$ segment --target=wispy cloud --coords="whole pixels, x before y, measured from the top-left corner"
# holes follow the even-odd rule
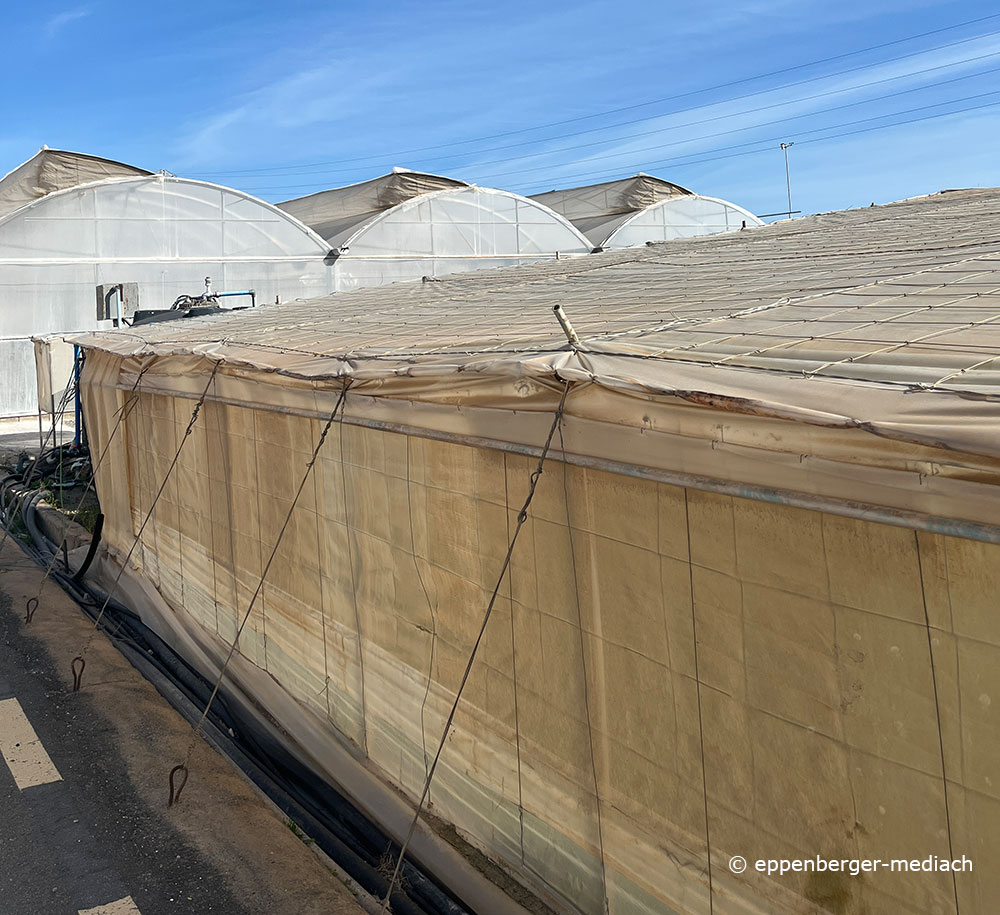
[[[80,6],[57,13],[49,18],[43,25],[43,32],[46,38],[51,39],[55,37],[59,32],[72,23],[91,15],[92,9],[87,6]]]
[[[235,99],[231,107],[201,119],[175,141],[174,155],[181,166],[196,165],[233,155],[233,147],[239,145],[243,136],[270,137],[270,145],[281,148],[281,137],[286,138],[292,155],[305,129],[320,127],[333,134],[339,126],[343,129],[370,109],[372,95],[385,90],[391,79],[391,69],[383,68],[371,75],[357,75],[361,67],[354,62],[336,61],[328,64],[306,67]]]
[[[688,107],[681,113],[650,117],[639,128],[625,128],[632,133],[629,139],[609,137],[607,142],[585,138],[564,143],[540,143],[541,149],[513,153],[509,159],[469,161],[454,169],[476,180],[493,181],[519,189],[532,186],[538,182],[581,179],[600,180],[610,176],[602,173],[662,167],[662,162],[769,138],[776,144],[782,133],[793,139],[803,130],[807,136],[816,132],[817,124],[783,124],[831,111],[831,125],[872,115],[890,117],[893,110],[903,110],[941,99],[904,95],[949,80],[957,82],[951,96],[985,91],[982,85],[964,89],[956,77],[970,77],[982,68],[995,70],[1000,61],[1000,37],[991,36],[954,47],[919,52],[905,60],[870,66],[859,72],[821,76],[806,86],[761,91],[748,98]],[[902,95],[898,102],[872,110],[860,108],[886,94]],[[995,77],[986,88],[997,89]],[[586,153],[579,152],[580,146],[589,147]]]
[[[872,135],[836,137],[838,131],[943,112],[987,91],[1000,91],[1000,36],[982,18],[978,37],[927,13],[911,23],[908,13],[942,5],[935,0],[768,0],[701,0],[696,9],[678,11],[665,22],[656,0],[639,0],[637,16],[648,28],[608,15],[600,0],[564,0],[540,6],[516,0],[502,16],[485,0],[442,0],[414,32],[386,33],[381,21],[360,12],[282,22],[290,35],[270,52],[233,60],[205,100],[175,120],[166,150],[172,171],[238,185],[267,198],[282,199],[367,178],[395,164],[454,176],[477,183],[528,192],[601,180],[642,170],[662,173],[706,193],[759,196],[765,211],[777,209],[784,190],[784,167],[777,140],[797,140],[794,158],[804,166],[836,156],[841,149],[879,150],[863,167],[884,182],[893,165],[882,149],[908,150],[907,137],[936,133],[938,121]],[[820,206],[829,198],[819,167],[810,180]],[[905,172],[910,183],[918,173],[940,174],[940,163],[925,162]],[[417,0],[388,0],[398,16],[416,11]],[[874,177],[860,193],[877,196]],[[961,182],[961,167],[948,181]]]

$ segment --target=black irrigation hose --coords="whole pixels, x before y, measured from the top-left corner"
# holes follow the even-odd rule
[[[351,802],[238,709],[220,691],[207,722],[211,727],[211,740],[293,821],[303,825],[316,844],[374,898],[383,898],[390,882],[382,871],[399,852],[399,846],[366,817]],[[192,724],[212,691],[212,684],[142,622],[139,616],[119,601],[108,601],[101,628],[117,641],[119,649]],[[392,911],[398,915],[471,915],[470,910],[452,896],[440,883],[407,860],[402,871],[406,892],[394,891],[391,898]],[[53,568],[50,574],[92,619],[109,595],[91,583],[77,580],[86,570],[83,566],[75,575]],[[40,493],[21,494],[21,513],[33,542],[28,553],[44,566],[57,548],[39,529],[35,516]]]
[[[105,517],[103,513],[98,513],[95,521],[90,543],[85,559],[79,568],[72,576],[72,581],[77,584],[81,583],[95,556],[101,539]]]
[[[79,461],[90,457],[89,448],[84,444],[79,445],[69,442],[45,450],[39,454],[37,458],[25,460],[25,454],[21,456],[15,469],[8,475],[8,479],[12,479],[18,482],[26,482],[29,476],[35,481],[45,479],[54,475],[70,461]]]

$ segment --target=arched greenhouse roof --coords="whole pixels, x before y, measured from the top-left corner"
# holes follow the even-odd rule
[[[112,177],[141,176],[152,175],[149,171],[119,162],[91,155],[43,147],[35,155],[0,178],[0,218],[38,199],[58,191]]]
[[[314,230],[335,249],[359,229],[385,211],[416,197],[444,189],[468,186],[466,182],[451,178],[396,168],[390,173],[364,182],[323,191],[276,204]]]
[[[611,247],[630,247],[644,243],[737,230],[746,226],[764,225],[760,219],[742,207],[719,198],[703,196],[681,186],[653,176],[640,173],[632,177],[581,187],[546,192],[532,197],[565,216],[584,234],[596,249]]]
[[[332,248],[335,291],[497,267],[516,266],[541,260],[588,254],[593,246],[569,220],[535,200],[506,191],[475,186],[455,179],[398,169],[369,182],[326,191],[282,203],[281,207],[316,230]]]
[[[180,296],[204,293],[206,276],[216,292],[255,292],[257,302],[318,296],[333,290],[332,270],[327,263],[329,247],[321,237],[283,210],[238,190],[175,176],[125,173],[36,195],[0,217],[0,416],[25,415],[36,409],[33,336],[93,329],[127,317],[135,310],[165,310]],[[15,172],[6,187],[30,187],[30,170]],[[119,288],[117,312],[108,312],[108,289]],[[227,305],[249,305],[249,298],[226,298]],[[85,173],[67,165],[67,182]]]
[[[95,260],[192,258],[208,262],[221,258],[314,257],[328,253],[329,247],[314,231],[278,207],[242,191],[194,179],[144,172],[132,176],[109,177],[52,191],[0,216],[0,265],[32,259],[54,260],[86,258]],[[80,232],[80,221],[94,221],[94,231]]]

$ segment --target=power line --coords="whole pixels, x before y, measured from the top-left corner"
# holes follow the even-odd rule
[[[661,98],[592,114],[476,138],[370,156],[334,160],[290,166],[277,166],[240,170],[201,172],[202,176],[234,176],[267,173],[302,173],[295,170],[311,168],[324,169],[332,165],[377,161],[492,140],[651,106],[694,96],[824,64],[964,27],[1000,18],[998,13],[818,60]],[[909,58],[935,50],[940,50],[993,36],[1000,33],[990,32],[942,44],[875,62],[785,84],[722,100],[735,101],[777,90],[842,75]],[[531,143],[570,137],[645,121],[661,114],[557,136],[536,139],[497,148],[510,148]],[[673,114],[704,107],[699,105],[666,113]],[[353,169],[336,169],[335,171],[350,171]]]
[[[588,161],[597,161],[620,158],[624,155],[647,152],[753,130],[841,110],[905,95],[918,90],[902,90],[902,91],[864,100],[826,108],[811,112],[767,121],[719,132],[638,149],[623,153],[614,153],[606,155],[589,157]],[[911,111],[979,98],[988,93],[982,93],[911,109],[907,109],[902,112],[891,112],[875,116],[869,120],[893,116],[898,113],[907,113]],[[551,168],[551,164],[512,171],[496,173],[479,176],[483,178],[503,177],[513,174],[519,174]],[[961,77],[952,80],[942,81],[932,86],[920,87],[921,89],[934,88],[971,77]],[[995,68],[973,76],[986,75],[997,72],[1000,68]],[[802,132],[811,133],[826,129],[821,127]]]
[[[797,145],[813,143],[936,119],[969,112],[1000,107],[1000,101],[970,106],[951,111],[911,118],[889,124],[878,125],[831,134],[827,136],[795,141]],[[668,167],[682,168],[730,158],[760,154],[766,152],[773,153],[775,148],[774,144],[780,141],[780,136],[741,145],[771,144],[759,149],[736,152],[686,161],[681,160],[687,157],[656,163],[645,163],[640,167],[654,169]],[[620,171],[601,173],[582,173],[568,176],[564,176],[562,180],[596,179],[621,177]],[[509,189],[522,191],[530,188],[534,185],[524,184]],[[845,125],[831,125],[816,130],[834,130]],[[894,114],[886,114],[870,120],[897,116],[905,111]],[[737,147],[723,147],[719,150],[732,149]],[[863,123],[863,121],[856,121],[849,124]],[[998,93],[994,92],[984,95],[994,95]]]
[[[993,58],[1000,56],[1000,51],[959,60],[950,63],[845,87],[747,109],[743,109],[738,112],[740,116],[789,106],[812,100],[838,95],[946,69]],[[590,147],[644,137],[697,125],[731,119],[735,114],[727,113],[683,123],[583,144],[578,144],[509,158],[476,163],[476,166],[495,164]],[[798,117],[802,117],[885,99],[995,72],[991,69],[900,91],[831,108],[824,108]]]
[[[873,103],[992,74],[1000,71],[1000,66],[952,78],[835,106],[830,106],[799,114],[709,134],[631,150],[626,153],[621,152],[591,157],[588,161],[620,158],[625,155],[652,151],[751,130]],[[981,60],[997,58],[1000,52],[984,55],[897,76],[772,104],[739,112],[743,115],[785,107],[820,98],[841,94]],[[524,159],[555,155],[559,153],[671,131],[733,118],[734,114],[725,114],[665,127],[647,133],[637,134],[596,143],[581,144],[522,156],[476,163],[467,167],[466,171],[491,165],[511,163]],[[315,188],[315,183],[288,185],[247,185],[245,189],[263,191]],[[477,174],[479,180],[548,169],[552,166],[544,164],[512,172]]]

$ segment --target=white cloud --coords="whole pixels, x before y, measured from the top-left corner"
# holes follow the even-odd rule
[[[1000,54],[1000,37],[992,35],[948,48],[931,49],[900,60],[871,65],[852,73],[834,73],[801,86],[763,91],[751,98],[713,103],[645,120],[643,124],[625,128],[633,137],[629,139],[609,137],[606,143],[595,143],[584,151],[574,145],[594,142],[584,136],[541,152],[537,149],[514,153],[503,163],[490,164],[488,159],[455,170],[509,187],[531,187],[540,179],[547,183],[561,180],[603,180],[595,174],[621,170],[623,174],[653,167],[655,162],[699,154],[785,133],[790,140],[802,131],[806,136],[817,124],[774,124],[770,122],[822,114],[826,109],[874,100],[883,95],[911,89],[934,87],[935,83],[976,72],[980,67],[997,67],[1000,57],[978,61],[969,59]],[[869,117],[873,111],[860,105],[830,112],[829,123],[836,124]],[[888,103],[891,110],[905,110],[941,100],[913,93],[901,96]],[[985,91],[979,85],[958,83],[947,94],[959,96]],[[594,179],[584,178],[590,172],[595,173]],[[873,113],[889,115],[880,108]]]
[[[650,29],[623,28],[597,0],[582,0],[568,21],[560,4],[481,23],[442,9],[414,32],[386,30],[380,20],[345,23],[321,19],[295,49],[257,58],[188,123],[182,123],[171,144],[173,170],[235,183],[264,195],[289,196],[362,179],[396,164],[451,175],[484,184],[526,190],[655,169],[680,157],[708,157],[721,148],[799,130],[804,141],[813,126],[853,121],[881,111],[900,110],[983,90],[971,82],[933,89],[934,83],[1000,62],[962,62],[970,56],[1000,52],[996,35],[947,48],[929,49],[909,59],[891,60],[914,46],[901,43],[879,64],[870,55],[844,58],[784,78],[790,80],[827,72],[819,81],[764,91],[751,98],[698,104],[721,94],[696,95],[697,87],[767,68],[759,58],[743,59],[741,49],[759,45],[786,49],[790,36],[808,35],[820,13],[823,24],[856,22],[932,2],[923,0],[865,0],[842,0],[831,9],[829,0],[702,0],[695,14],[648,20]],[[627,106],[672,89],[679,94],[671,112],[630,125],[625,122],[657,108]],[[573,137],[594,123],[592,111],[620,106],[619,127]],[[555,118],[582,120],[539,133],[523,128]],[[776,80],[746,80],[748,86],[728,90],[739,95]],[[872,98],[913,88],[927,90],[880,102]],[[773,67],[786,64],[781,55],[765,60]],[[921,74],[914,71],[943,66],[950,68]],[[858,108],[827,109],[859,102]],[[803,120],[768,125],[795,116]]]
[[[43,32],[46,37],[50,39],[54,37],[64,28],[70,24],[91,15],[92,11],[91,7],[77,7],[56,14],[49,18],[43,25]]]

